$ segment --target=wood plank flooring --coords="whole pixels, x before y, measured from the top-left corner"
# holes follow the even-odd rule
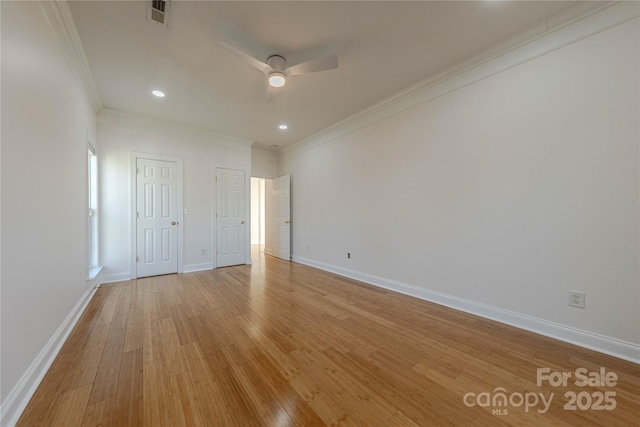
[[[488,425],[631,426],[640,424],[640,366],[575,346],[294,263],[254,254],[255,264],[187,274],[163,276],[101,286],[19,420],[19,426],[455,426]],[[618,375],[616,386],[576,386],[575,369],[599,372],[601,367]],[[573,373],[566,386],[537,385],[537,368]],[[566,410],[572,391],[584,409]],[[608,405],[601,400],[600,405],[615,410],[588,409],[608,391]],[[549,399],[553,395],[547,411],[541,401],[534,405],[534,397]],[[494,398],[502,393],[508,401]]]

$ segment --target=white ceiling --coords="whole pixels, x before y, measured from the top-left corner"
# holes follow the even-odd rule
[[[257,141],[253,146],[266,149],[275,144],[281,148],[314,133],[443,69],[525,30],[570,7],[577,2],[544,1],[411,1],[243,2],[174,1],[171,5],[168,29],[147,19],[147,1],[70,1],[70,7],[104,107],[216,131]],[[291,77],[273,104],[265,103],[266,78],[264,74],[216,45],[216,40],[252,49],[264,59],[273,54],[283,55],[290,64],[319,49],[336,48],[339,60],[339,69]],[[163,100],[150,94],[155,87],[167,92]],[[287,131],[277,129],[280,122],[290,125]]]

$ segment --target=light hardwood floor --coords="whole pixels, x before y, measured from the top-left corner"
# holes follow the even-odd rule
[[[640,369],[638,365],[403,295],[401,295],[298,264],[255,255],[256,264],[181,275],[172,275],[104,285],[99,289],[20,419],[19,426],[182,426],[429,426],[514,425],[631,426],[640,424]],[[566,393],[587,392],[590,400],[601,392],[614,392],[615,410],[565,410]],[[574,384],[576,368],[598,371],[602,367],[617,374],[616,387],[579,387]],[[566,386],[536,385],[537,368],[549,368],[553,372],[573,372]],[[512,400],[505,406],[468,406],[463,403],[482,403],[502,391]],[[541,392],[545,399],[554,393],[547,412],[541,402],[526,411],[519,396],[527,396],[531,403]],[[493,409],[509,412],[505,415],[492,414]],[[587,395],[579,403],[587,405]]]

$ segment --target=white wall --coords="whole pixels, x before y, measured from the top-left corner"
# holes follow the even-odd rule
[[[265,229],[265,245],[264,252],[268,254],[272,254],[273,248],[273,218],[271,213],[273,210],[273,187],[271,179],[266,179],[264,189],[265,213],[264,223]]]
[[[583,39],[572,35],[575,25],[509,54],[510,60],[526,53],[532,59],[478,79],[450,91],[446,82],[432,90],[437,94],[425,102],[328,140],[306,141],[280,154],[278,174],[292,174],[293,259],[416,294],[441,297],[480,312],[500,313],[551,330],[551,336],[561,330],[583,345],[593,338],[601,344],[632,350],[626,356],[636,358],[640,341],[639,242],[639,58],[638,18]],[[582,310],[566,306],[569,289],[586,292],[587,309]],[[563,47],[559,37],[577,37],[577,41]],[[600,18],[590,17],[588,26]]]
[[[265,202],[266,192],[265,194],[266,182],[268,180],[260,179],[259,188],[260,193],[259,208],[260,216],[259,221],[260,227],[259,240],[259,244],[264,245],[265,243],[266,214],[266,206]]]
[[[1,2],[2,103],[2,180],[2,228],[1,373],[1,391],[3,415],[15,416],[16,401],[25,397],[24,391],[34,384],[29,374],[39,374],[27,370],[43,368],[36,360],[82,297],[88,293],[86,277],[87,213],[87,136],[95,144],[95,116],[85,92],[75,78],[63,55],[54,32],[37,2]]]
[[[251,245],[265,245],[265,179],[251,177]]]
[[[260,178],[251,178],[251,245],[260,244]]]
[[[258,178],[266,178],[268,179],[277,177],[277,154],[274,152],[265,151],[257,149],[251,149],[251,176]]]
[[[131,254],[130,165],[130,152],[137,152],[183,159],[184,183],[184,206],[190,212],[183,217],[184,252],[184,271],[213,268],[215,264],[214,195],[215,167],[245,170],[246,206],[245,218],[249,218],[251,160],[250,141],[170,123],[112,111],[104,110],[98,115],[98,137],[100,141],[101,221],[100,247],[104,281],[129,279]],[[250,260],[250,230],[246,229],[247,260]],[[201,250],[206,248],[206,255],[202,255]]]

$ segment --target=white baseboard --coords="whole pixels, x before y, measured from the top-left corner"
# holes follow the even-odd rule
[[[470,300],[418,287],[404,283],[348,269],[293,255],[292,260],[296,262],[324,270],[376,286],[432,302],[499,322],[593,350],[636,363],[640,364],[640,345],[590,332],[523,314],[480,303]]]
[[[7,396],[2,405],[0,413],[0,425],[5,426],[14,426],[33,395],[72,330],[95,293],[97,286],[88,288],[38,355]]]
[[[118,273],[113,273],[105,274],[101,275],[101,283],[110,283],[124,281],[131,280],[131,273],[129,272],[122,272]]]
[[[270,255],[272,255],[272,249],[270,248],[266,248],[265,246],[264,251],[264,253]]]
[[[183,273],[198,272],[196,271],[210,270],[214,268],[213,263],[214,262],[206,262],[204,263],[200,263],[184,265],[183,269]]]

